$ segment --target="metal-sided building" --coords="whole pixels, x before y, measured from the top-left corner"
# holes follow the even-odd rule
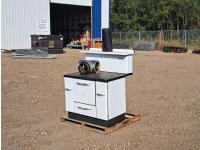
[[[13,0],[2,0],[2,21],[1,30],[2,34],[1,42],[2,46],[1,49],[20,49],[31,48],[31,35],[35,34],[42,35],[51,35],[49,34],[57,35],[62,34],[67,40],[71,38],[75,38],[79,35],[81,26],[88,25],[91,27],[91,38],[101,38],[101,28],[109,28],[109,7],[110,3],[109,0]]]

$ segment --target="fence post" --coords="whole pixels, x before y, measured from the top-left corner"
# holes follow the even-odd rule
[[[184,30],[184,42],[185,46],[184,44],[185,48],[187,45],[187,30]]]
[[[120,33],[120,45],[121,43],[121,31]]]
[[[138,34],[139,39],[138,40],[140,44],[141,41],[141,35],[140,30]]]
[[[172,30],[170,30],[170,40],[172,40]]]

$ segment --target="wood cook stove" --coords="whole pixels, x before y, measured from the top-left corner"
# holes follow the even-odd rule
[[[88,51],[80,51],[85,54],[85,60],[98,60],[100,63],[100,73],[81,74],[78,72],[64,75],[65,99],[65,108],[68,114],[68,117],[73,119],[90,123],[95,124],[100,126],[109,127],[125,119],[126,107],[126,98],[125,77],[133,73],[133,59],[134,51],[129,49],[114,49],[111,51],[102,51],[102,49],[92,48]]]

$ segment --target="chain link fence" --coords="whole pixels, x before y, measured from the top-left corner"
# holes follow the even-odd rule
[[[116,32],[112,33],[113,45],[125,45],[129,47],[129,48],[133,48],[137,49],[137,46],[140,44],[144,44],[144,45],[148,43],[149,44],[153,47],[149,48],[152,50],[153,49],[162,50],[164,46],[171,46],[190,47],[200,47],[200,29],[196,29],[198,30],[176,30],[156,31],[152,31],[124,32]],[[145,49],[145,46],[143,46],[143,49]]]

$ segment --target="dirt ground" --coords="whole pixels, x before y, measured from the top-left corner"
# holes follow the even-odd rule
[[[60,123],[59,118],[65,114],[64,105],[64,88],[63,75],[69,73],[77,71],[76,68],[77,61],[85,56],[75,49],[73,50],[65,50],[66,53],[57,55],[57,59],[46,60],[42,59],[13,59],[10,54],[2,53],[2,136],[2,150],[84,150],[143,150],[175,150],[179,149],[186,150],[200,150],[200,56],[192,54],[170,54],[159,52],[136,52],[134,59],[134,75],[130,76],[126,78],[127,96],[127,111],[131,113],[140,113],[142,117],[140,121],[125,127],[109,135],[104,135],[83,129],[71,123]]]

